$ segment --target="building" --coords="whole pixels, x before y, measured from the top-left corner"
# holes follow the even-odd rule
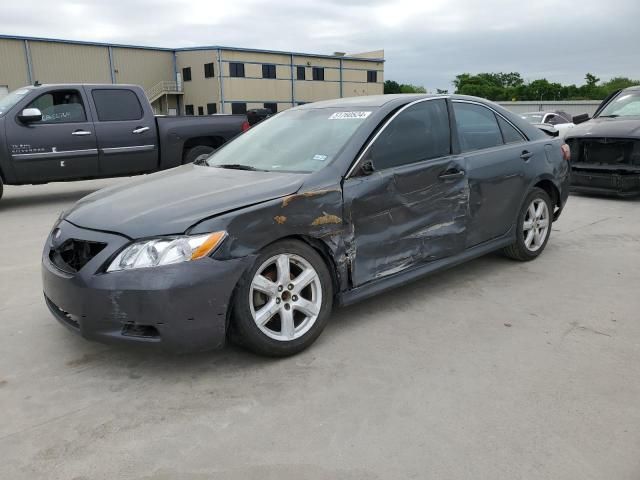
[[[384,71],[384,50],[348,55],[338,52],[333,55],[325,55],[213,46],[170,49],[66,40],[0,35],[0,95],[19,87],[36,82],[43,83],[122,83],[137,84],[143,87],[156,113],[171,114],[203,115],[217,113],[243,113],[250,108],[269,108],[273,111],[280,111],[295,105],[325,99],[383,93]]]

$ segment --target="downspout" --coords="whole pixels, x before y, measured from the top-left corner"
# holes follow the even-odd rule
[[[25,58],[26,58],[27,68],[28,84],[32,84],[34,83],[33,74],[33,69],[32,60],[31,56],[29,43],[28,40],[24,40]]]
[[[177,54],[175,50],[173,52],[173,60],[174,80],[176,83],[176,87],[178,87],[178,75],[177,58]],[[176,95],[176,108],[178,116],[182,114],[182,95]],[[184,80],[182,78],[181,86],[184,93]],[[167,97],[167,114],[169,108],[168,101]]]
[[[340,98],[343,98],[343,60],[341,57],[339,61],[340,63],[340,71],[339,69],[340,75]]]
[[[294,79],[294,69],[293,54],[291,54],[290,57],[290,63],[291,83],[291,99],[292,107],[295,107],[295,100]]]
[[[108,49],[109,66],[110,70],[111,83],[114,84],[116,83],[115,72],[114,68],[113,55],[113,51],[111,46],[109,46]]]
[[[219,74],[218,79],[219,77],[219,93],[221,106],[220,113],[225,113],[225,103],[224,99],[223,80],[223,73],[221,55],[221,50],[219,47],[217,50],[218,70]]]

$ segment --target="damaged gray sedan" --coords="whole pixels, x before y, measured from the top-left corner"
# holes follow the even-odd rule
[[[197,163],[136,179],[89,195],[60,217],[47,240],[42,257],[43,286],[46,304],[55,317],[68,328],[91,340],[148,345],[181,352],[216,348],[229,338],[262,355],[283,356],[299,352],[315,341],[329,320],[333,306],[353,303],[423,276],[497,250],[519,261],[533,260],[545,249],[553,221],[560,215],[568,196],[569,149],[561,140],[550,138],[527,122],[491,102],[467,96],[386,95],[326,101],[293,108],[268,119]]]

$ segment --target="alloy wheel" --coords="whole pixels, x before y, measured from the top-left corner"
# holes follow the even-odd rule
[[[546,239],[550,225],[550,220],[549,209],[546,202],[540,198],[535,198],[529,206],[526,212],[523,225],[523,234],[525,247],[530,251],[534,252],[540,249],[543,245]]]
[[[320,313],[322,302],[322,288],[319,275],[310,263],[299,255],[283,253],[274,256],[263,262],[257,270],[252,281],[249,296],[251,314],[256,325],[264,334],[273,339],[281,341],[290,341],[301,337],[310,330],[316,321]]]

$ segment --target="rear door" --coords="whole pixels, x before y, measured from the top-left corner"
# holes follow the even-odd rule
[[[450,128],[447,103],[444,99],[428,99],[403,108],[379,133],[365,152],[359,164],[372,162],[375,171],[364,169],[359,166],[343,184],[345,215],[352,224],[355,250],[352,262],[352,278],[355,286],[402,271],[418,264],[458,254],[464,249],[466,231],[468,192],[462,160],[451,153]]]
[[[124,88],[94,87],[87,87],[88,92],[91,97],[95,114],[95,123],[99,152],[99,171],[101,176],[111,176],[131,174],[153,171],[157,168],[158,156],[157,136],[155,118],[147,102],[142,103],[133,89]]]
[[[6,120],[6,136],[17,180],[24,183],[74,179],[92,177],[96,175],[98,170],[98,154],[94,126],[87,108],[87,99],[82,89],[65,88],[43,90],[36,98],[19,106],[16,114]],[[17,116],[26,108],[38,108],[42,114],[42,121],[23,124]]]
[[[466,246],[471,247],[504,235],[514,224],[527,188],[525,172],[528,162],[536,160],[536,155],[541,155],[533,149],[522,133],[503,117],[481,103],[454,100],[453,107],[456,128],[460,147],[465,160],[469,187],[469,220]]]

